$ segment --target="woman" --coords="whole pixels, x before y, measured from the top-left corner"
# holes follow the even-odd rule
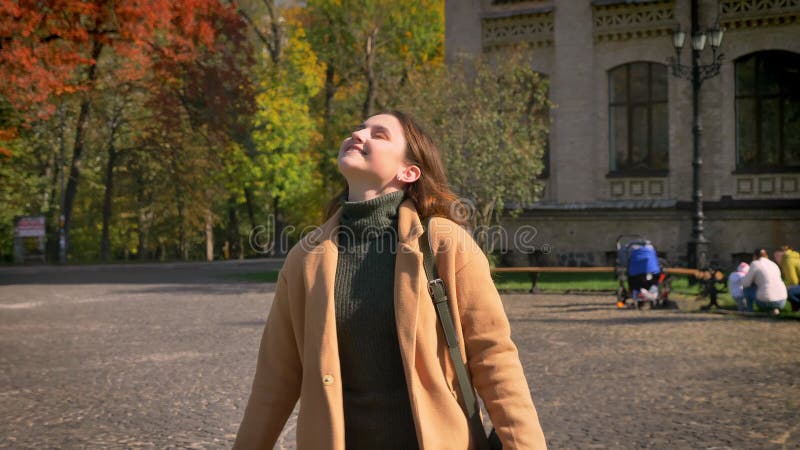
[[[460,345],[477,392],[483,399],[504,448],[545,449],[545,441],[502,304],[491,278],[487,258],[461,225],[462,219],[451,211],[459,203],[447,185],[439,153],[430,139],[411,118],[397,111],[372,116],[342,142],[337,162],[347,186],[330,204],[325,222],[292,248],[279,275],[274,301],[262,338],[252,390],[234,449],[272,448],[299,396],[300,408],[297,423],[298,449],[472,449],[478,445],[471,439],[454,368],[428,291],[419,241],[425,219],[432,216],[429,231],[438,271],[446,286]]]

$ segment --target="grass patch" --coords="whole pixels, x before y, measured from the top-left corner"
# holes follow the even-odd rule
[[[603,291],[612,292],[616,291],[618,284],[613,273],[540,273],[537,283],[537,289],[546,292],[591,291]],[[531,284],[531,276],[526,273],[494,273],[493,277],[497,290],[512,291],[529,291]]]
[[[613,294],[618,287],[618,283],[613,273],[540,273],[536,288],[542,292],[559,293],[586,291]],[[531,285],[531,279],[528,273],[494,273],[493,278],[497,289],[502,292],[529,292]],[[672,295],[691,300],[696,298],[700,289],[698,285],[690,285],[689,277],[672,275]],[[275,283],[278,278],[278,271],[267,271],[263,272],[251,272],[227,274],[226,278],[248,282]],[[718,295],[718,303],[722,309],[736,311],[736,305],[729,293],[725,292]],[[788,301],[781,313],[781,318],[787,318],[800,319],[800,313],[792,312]],[[709,302],[708,298],[695,301],[705,304]],[[760,311],[756,305],[755,310]]]
[[[679,296],[691,300],[696,299],[700,288],[698,285],[690,286],[688,282],[688,277],[673,277],[672,290],[671,296]],[[721,309],[732,311],[737,311],[737,307],[735,302],[729,292],[718,293],[717,302]],[[796,320],[800,318],[800,311],[792,313],[790,304],[787,299],[786,305],[782,309],[779,319],[783,318]],[[767,314],[771,316],[771,311],[764,311],[754,304],[754,312]],[[711,301],[707,298],[695,300],[699,303],[707,304]]]

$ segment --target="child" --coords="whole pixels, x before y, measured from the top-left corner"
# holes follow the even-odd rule
[[[746,309],[746,301],[743,290],[742,281],[748,272],[749,270],[749,266],[746,262],[741,262],[735,271],[730,274],[728,282],[729,291],[731,295],[736,303],[739,312],[744,312]]]

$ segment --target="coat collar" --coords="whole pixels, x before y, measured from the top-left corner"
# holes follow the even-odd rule
[[[419,215],[412,199],[408,198],[401,203],[398,212],[398,241],[401,243],[410,243],[417,240],[424,230]],[[341,206],[327,221],[309,233],[308,240],[313,245],[320,245],[329,242],[335,246],[336,242],[336,235],[343,210]]]

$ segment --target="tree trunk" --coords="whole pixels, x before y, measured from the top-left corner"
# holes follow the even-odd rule
[[[492,224],[492,217],[496,201],[492,200],[484,204],[479,204],[476,213],[476,227],[477,233],[476,240],[479,246],[488,256],[490,248],[489,249],[490,228]]]
[[[48,176],[52,177],[50,193],[50,199],[46,213],[47,235],[49,236],[46,245],[46,250],[47,260],[59,262],[59,238],[60,240],[59,213],[61,212],[60,191],[58,188],[60,171],[63,169],[60,166],[60,158],[55,157],[53,172]]]
[[[148,259],[148,246],[149,230],[149,226],[146,215],[143,210],[140,209],[138,216],[138,239],[137,258],[140,260],[144,260]]]
[[[86,131],[88,123],[91,100],[87,94],[81,102],[77,124],[73,149],[73,153],[68,181],[64,196],[64,220],[65,242],[66,250],[68,253],[69,245],[69,232],[71,224],[74,201],[76,196],[85,142]],[[89,67],[87,75],[89,86],[93,85],[97,77],[96,64],[94,64]],[[96,61],[104,45],[95,40],[92,49],[91,57]]]
[[[363,119],[366,120],[372,113],[374,109],[376,90],[376,82],[374,70],[375,56],[375,40],[379,29],[376,26],[370,33],[367,39],[365,52],[365,73],[367,80],[367,88],[366,97],[363,105],[362,112]]]
[[[283,215],[279,205],[279,201],[278,197],[274,197],[273,200],[274,228],[274,239],[272,249],[272,256],[285,256],[287,249],[283,248],[282,241],[283,233],[285,224]]]
[[[273,64],[277,65],[281,59],[282,53],[282,46],[283,34],[280,22],[281,18],[278,15],[273,1],[269,0],[265,0],[264,2],[268,9],[268,13],[270,17],[270,41],[268,45],[268,48]]]
[[[148,259],[149,236],[150,220],[147,210],[147,202],[148,202],[145,183],[139,167],[134,167],[134,175],[136,183],[136,196],[138,212],[137,217],[137,230],[138,238],[137,257],[140,261]]]
[[[101,261],[110,261],[111,255],[109,229],[110,225],[113,191],[113,173],[117,157],[117,153],[113,144],[113,132],[112,130],[111,142],[108,148],[108,158],[105,181],[105,188],[103,212],[103,218],[101,244]]]
[[[213,220],[212,215],[210,209],[206,215],[205,231],[206,245],[206,261],[213,261],[214,259],[213,229]]]
[[[179,225],[178,229],[179,233],[178,252],[183,260],[189,259],[186,256],[185,228],[184,219],[184,207],[181,190],[178,188],[176,188],[176,202],[178,214]]]
[[[240,256],[240,252],[239,223],[238,214],[237,214],[235,197],[231,196],[228,201],[228,227],[227,231],[228,241],[231,245],[230,250],[230,254],[231,258]]]
[[[326,69],[325,92],[324,112],[325,124],[329,125],[332,117],[332,101],[336,91],[336,87],[334,81],[335,73],[333,67],[329,63]]]
[[[249,188],[244,188],[245,197],[248,216],[250,222],[251,230],[255,228],[256,224],[254,208],[254,204],[252,190]]]

